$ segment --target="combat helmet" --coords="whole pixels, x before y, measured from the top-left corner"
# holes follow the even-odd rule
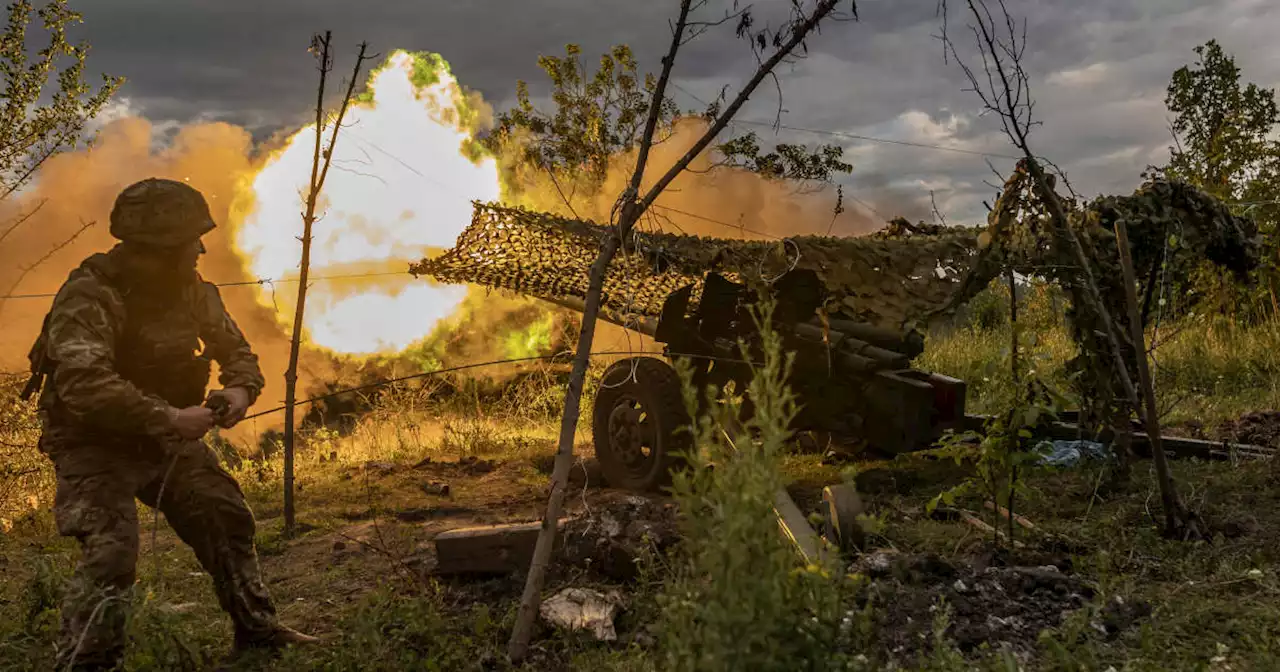
[[[117,197],[110,215],[110,234],[122,241],[163,248],[180,246],[198,239],[215,227],[205,198],[199,191],[182,182],[158,178],[148,178],[126,187]]]

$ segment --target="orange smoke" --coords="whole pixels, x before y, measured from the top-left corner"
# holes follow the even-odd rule
[[[128,184],[152,176],[186,181],[204,193],[218,227],[204,238],[208,252],[199,262],[203,277],[218,283],[251,281],[241,258],[233,252],[230,242],[237,226],[230,212],[256,170],[250,158],[251,138],[245,129],[222,123],[197,124],[182,128],[167,148],[154,149],[151,123],[141,118],[124,118],[106,125],[93,149],[59,154],[46,163],[32,187],[0,208],[0,223],[41,207],[0,244],[0,288],[11,288],[26,267],[69,238],[87,222],[95,225],[24,276],[12,292],[19,295],[55,293],[70,271],[90,254],[107,250],[117,242],[108,233],[110,211],[116,195]],[[257,408],[274,407],[283,396],[282,378],[290,345],[270,309],[257,302],[252,285],[221,288],[222,299],[259,354],[268,383]],[[0,305],[0,370],[19,371],[27,369],[26,354],[52,301],[51,297],[11,298]],[[300,389],[306,390],[313,376],[329,370],[328,358],[308,351],[302,365]]]
[[[491,358],[518,345],[503,337],[540,325],[548,305],[524,297],[487,298],[479,288],[435,287],[400,272],[428,250],[447,245],[468,222],[470,198],[497,198],[497,174],[492,161],[477,155],[472,135],[489,114],[479,96],[460,87],[442,59],[427,62],[396,52],[370,78],[375,85],[350,117],[356,122],[337,143],[342,163],[330,173],[317,234],[315,276],[366,276],[318,282],[308,300],[308,332],[326,350],[305,346],[300,368],[300,397],[319,379],[331,379],[347,359],[332,350],[396,357],[383,346],[430,345],[443,366]],[[200,263],[203,276],[218,283],[251,283],[261,275],[277,279],[277,284],[227,286],[220,293],[261,358],[268,385],[255,411],[275,407],[282,400],[296,282],[300,202],[296,187],[307,180],[288,147],[305,139],[306,129],[288,134],[282,146],[258,160],[248,131],[222,122],[183,126],[167,146],[156,148],[150,122],[128,117],[106,125],[93,149],[60,154],[47,162],[34,185],[0,206],[0,233],[17,217],[43,205],[0,244],[0,292],[12,287],[15,294],[52,294],[81,259],[115,244],[107,232],[110,208],[120,189],[150,175],[186,181],[205,194],[219,227],[205,238],[208,252]],[[768,180],[747,171],[714,167],[708,153],[670,185],[642,224],[643,228],[729,238],[749,238],[806,234],[858,235],[881,226],[847,203],[844,213],[834,217],[835,190]],[[0,302],[0,370],[20,371],[51,300],[42,296]],[[634,166],[634,154],[618,155],[602,190],[574,202],[579,216],[605,223]],[[518,204],[570,215],[559,193],[539,171],[522,168],[505,191]],[[700,120],[686,120],[652,152],[644,186],[653,185],[706,128]],[[595,351],[657,351],[648,338],[602,323]],[[24,269],[93,220],[97,223],[24,276]],[[265,417],[248,431],[279,425],[281,416]]]
[[[743,169],[714,165],[719,158],[707,149],[668,185],[639,224],[643,229],[734,239],[755,239],[801,235],[862,235],[885,226],[867,215],[846,198],[843,213],[836,215],[837,194],[835,186],[769,179]],[[641,195],[664,175],[702,135],[708,126],[703,119],[690,118],[678,121],[670,136],[653,145],[640,191]],[[616,198],[625,190],[635,167],[635,151],[615,156],[603,187],[590,198],[572,198],[573,210],[579,217],[607,223]],[[525,206],[571,216],[563,194],[543,173],[528,168],[515,170],[516,191],[512,196]],[[728,134],[717,139],[728,140]]]

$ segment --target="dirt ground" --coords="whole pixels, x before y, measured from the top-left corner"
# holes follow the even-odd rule
[[[863,652],[877,665],[912,666],[944,642],[974,662],[1001,651],[1030,669],[1123,669],[1181,669],[1226,669],[1212,659],[1235,661],[1235,669],[1279,669],[1270,642],[1280,638],[1280,578],[1275,569],[1280,544],[1280,499],[1269,464],[1174,462],[1189,507],[1201,514],[1212,534],[1202,543],[1171,542],[1158,537],[1158,500],[1143,462],[1130,489],[1104,496],[1095,492],[1099,473],[1094,466],[1030,476],[1030,490],[1018,510],[1034,527],[1016,529],[1016,544],[994,548],[989,529],[925,514],[925,501],[968,475],[951,461],[909,459],[856,463],[854,478],[876,527],[864,552],[847,560],[848,571],[868,578],[854,608],[870,608],[876,649]],[[285,622],[325,638],[324,649],[275,661],[246,659],[234,669],[404,669],[399,653],[378,651],[410,642],[433,655],[443,645],[441,669],[504,669],[500,655],[523,583],[522,574],[436,578],[433,538],[447,529],[538,520],[543,512],[552,440],[536,438],[513,452],[485,452],[464,456],[433,451],[393,454],[370,460],[326,459],[299,470],[300,535],[283,539],[278,477],[247,462],[237,473],[259,521],[259,548],[266,578]],[[539,624],[531,669],[652,669],[652,584],[639,577],[635,560],[651,547],[668,548],[676,541],[675,510],[663,497],[641,497],[604,487],[586,442],[576,449],[585,458],[573,469],[564,549],[547,584],[549,593],[569,586],[616,590],[624,597],[615,642],[604,643]],[[130,669],[169,669],[155,660],[194,660],[190,669],[213,669],[230,645],[230,628],[189,550],[180,545],[161,518],[155,548],[145,534],[139,566],[140,583],[148,592]],[[40,599],[42,562],[70,571],[75,555],[74,542],[57,537],[47,512],[36,512],[0,539],[0,612],[15,625],[0,641],[0,669],[41,669],[54,631],[51,597]],[[851,463],[830,463],[818,454],[797,453],[785,461],[791,493],[805,513],[816,513],[822,486],[845,479]],[[1237,421],[1237,431],[1264,432],[1271,414]],[[979,519],[994,520],[978,501],[966,503]],[[406,598],[429,606],[401,613]],[[417,621],[422,633],[398,633]]]

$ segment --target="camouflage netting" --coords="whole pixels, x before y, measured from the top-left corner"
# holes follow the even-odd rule
[[[1010,270],[1055,281],[1071,297],[1065,317],[1079,354],[1068,364],[1081,405],[1082,426],[1127,428],[1134,410],[1116,364],[1113,337],[1134,381],[1137,348],[1130,335],[1128,306],[1119,263],[1115,225],[1122,220],[1127,225],[1140,300],[1149,303],[1158,270],[1208,262],[1245,279],[1259,264],[1260,245],[1255,223],[1232,213],[1226,205],[1188,184],[1159,180],[1146,183],[1130,196],[1107,196],[1082,205],[1054,193],[1092,271],[1096,294],[1090,287],[1070,237],[1053,220],[1033,185],[1028,166],[1022,161],[1003,188],[985,227],[961,228],[894,221],[876,234],[858,238],[802,236],[779,241],[740,241],[657,233],[636,233],[633,252],[613,261],[605,284],[603,311],[617,319],[659,315],[668,294],[692,283],[697,288],[706,272],[714,270],[737,282],[771,281],[792,268],[814,270],[827,288],[827,315],[908,331],[957,309]],[[552,299],[585,298],[590,268],[609,229],[595,224],[489,204],[476,204],[473,222],[448,253],[416,264],[411,272],[451,283],[474,283]],[[1103,314],[1110,316],[1114,332],[1108,336]]]
[[[926,235],[849,238],[802,236],[779,241],[743,241],[661,233],[635,233],[634,253],[619,256],[610,266],[604,289],[603,309],[616,318],[658,316],[668,295],[686,285],[695,284],[695,301],[704,273],[716,270],[737,283],[774,279],[792,268],[815,270],[830,293],[829,310],[832,317],[855,319],[893,328],[907,328],[950,303],[974,260],[978,231],[957,229]],[[604,226],[521,209],[477,203],[472,224],[460,236],[455,247],[440,256],[415,264],[410,272],[450,283],[471,283],[549,298],[585,298],[589,270],[608,231]]]
[[[620,255],[611,265],[605,282],[602,309],[615,318],[656,317],[669,293],[693,283],[695,302],[703,274],[714,270],[737,282],[770,281],[792,268],[815,270],[829,293],[827,312],[833,318],[854,319],[906,332],[965,303],[1008,269],[1051,278],[1069,288],[1081,286],[1077,260],[1055,235],[1021,165],[1007,183],[986,227],[948,227],[895,220],[878,233],[856,238],[800,236],[777,241],[747,241],[636,231],[632,254]],[[449,252],[414,265],[410,272],[450,283],[472,283],[551,299],[585,298],[590,268],[608,231],[605,226],[517,208],[476,203],[472,222]],[[1256,229],[1250,221],[1232,215],[1222,203],[1186,184],[1158,181],[1147,184],[1130,196],[1101,198],[1082,207],[1063,198],[1072,225],[1096,268],[1105,302],[1115,316],[1125,314],[1113,231],[1116,220],[1128,221],[1136,266],[1142,270],[1161,259],[1169,235],[1177,235],[1188,249],[1240,274],[1257,265]],[[1082,332],[1096,331],[1095,325],[1080,323]]]
[[[1081,424],[1090,427],[1125,427],[1135,411],[1122,384],[1111,342],[1102,315],[1108,314],[1131,381],[1137,382],[1136,355],[1115,230],[1118,222],[1126,223],[1140,304],[1150,300],[1157,268],[1177,268],[1175,261],[1207,262],[1231,272],[1242,282],[1259,263],[1260,243],[1255,222],[1233,214],[1225,204],[1186,183],[1158,180],[1146,183],[1130,196],[1105,196],[1079,207],[1074,201],[1057,196],[1068,215],[1068,225],[1079,241],[1091,269],[1098,300],[1088,288],[1084,274],[1064,232],[1055,225],[1035,189],[1026,165],[1022,163],[1004,186],[981,239],[983,249],[978,262],[957,293],[956,300],[963,302],[1009,268],[1056,282],[1070,298],[1065,321],[1079,352],[1069,364],[1081,405]]]

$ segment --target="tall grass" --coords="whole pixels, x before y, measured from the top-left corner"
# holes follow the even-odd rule
[[[25,380],[25,376],[0,374],[0,533],[7,532],[17,520],[35,510],[51,506],[53,500],[54,478],[52,466],[37,448],[39,425],[33,402],[22,402],[17,396]]]
[[[1233,418],[1252,410],[1280,408],[1280,321],[1270,320],[1247,326],[1219,317],[1193,316],[1174,323],[1166,322],[1148,327],[1147,342],[1155,345],[1152,367],[1160,407],[1166,423],[1194,420],[1211,423]],[[999,399],[1007,399],[1013,383],[1009,368],[1001,364],[1010,348],[1009,294],[1006,284],[993,282],[956,320],[935,327],[927,337],[925,351],[916,361],[916,366],[963,379],[969,384],[969,411],[986,414],[997,410]],[[1067,362],[1079,352],[1068,333],[1062,311],[1066,303],[1057,288],[1039,283],[1019,289],[1019,329],[1023,335],[1021,357],[1033,364],[1041,378],[1074,400]]]

